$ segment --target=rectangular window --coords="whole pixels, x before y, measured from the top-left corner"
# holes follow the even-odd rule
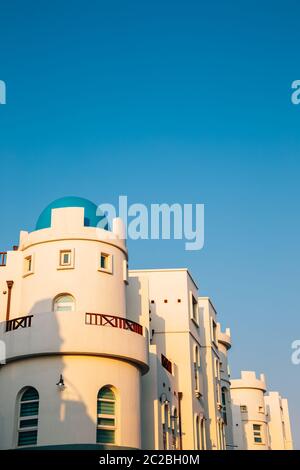
[[[73,249],[62,249],[64,250],[59,250],[59,254],[58,265],[57,269],[60,270],[65,270],[72,269],[74,268],[75,258],[75,250]]]
[[[106,444],[114,444],[115,442],[115,430],[99,429],[97,429],[97,443]]]
[[[105,253],[102,252],[100,255],[100,263],[99,270],[105,272],[112,274],[112,255]]]
[[[172,363],[171,361],[167,359],[167,357],[162,354],[161,355],[161,362],[163,367],[171,374],[172,374]]]
[[[38,415],[39,406],[39,402],[37,401],[31,401],[33,402],[23,403],[21,404],[20,413],[20,417],[24,417],[29,416]]]
[[[32,430],[34,431],[25,431],[19,432],[18,437],[18,446],[23,446],[36,445],[37,443],[37,430]]]
[[[115,420],[112,418],[98,418],[98,426],[113,427],[115,426]]]
[[[29,274],[33,273],[33,256],[31,255],[24,258],[24,276],[28,275]]]
[[[109,256],[105,254],[101,254],[101,269],[103,269],[107,270],[109,266]]]
[[[190,302],[191,314],[191,318],[196,325],[198,326],[199,322],[198,307],[198,302],[197,300],[192,293],[191,291],[190,293]]]
[[[71,250],[61,250],[60,253],[60,266],[71,266],[72,260],[72,254]]]
[[[26,258],[26,269],[27,271],[31,271],[32,267],[32,260],[31,256],[30,256]]]
[[[262,436],[262,426],[257,424],[254,424],[253,427],[254,442],[257,443],[263,443]]]
[[[212,322],[212,338],[214,343],[217,344],[217,325],[215,321],[213,319]]]
[[[19,427],[22,428],[36,428],[38,425],[38,419],[23,419],[25,420],[20,420],[20,424]]]
[[[240,408],[241,413],[247,413],[248,411],[247,406],[243,405],[241,405]]]
[[[111,401],[100,401],[99,399],[98,404],[98,415],[114,415],[115,413],[115,402]]]

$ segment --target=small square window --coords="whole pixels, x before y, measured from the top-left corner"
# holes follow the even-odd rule
[[[62,270],[63,269],[69,269],[74,268],[74,250],[70,249],[59,250],[59,264],[58,269]]]
[[[100,263],[99,270],[102,271],[112,274],[112,255],[105,253],[101,253],[100,258]]]
[[[240,408],[241,413],[247,413],[248,411],[248,409],[246,405],[241,405]]]
[[[60,251],[60,265],[63,266],[70,266],[71,264],[71,250]]]

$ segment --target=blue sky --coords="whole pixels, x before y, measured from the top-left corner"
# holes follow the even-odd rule
[[[147,241],[129,242],[131,268],[188,266],[199,283],[201,294],[211,296],[219,312],[219,318],[224,326],[231,326],[234,345],[231,356],[233,376],[243,369],[266,373],[269,386],[289,398],[296,446],[300,448],[299,402],[300,366],[291,365],[291,342],[300,338],[300,302],[298,292],[300,268],[299,244],[300,106],[291,105],[291,82],[300,78],[299,46],[300,42],[300,6],[298,1],[217,1],[213,2],[153,0],[149,1],[30,1],[2,0],[0,20],[0,78],[7,84],[7,105],[0,106],[1,210],[1,249],[7,249],[17,242],[19,229],[32,230],[40,211],[53,199],[66,195],[80,195],[97,203],[108,202],[116,203],[120,194],[128,195],[129,202],[154,203],[205,203],[205,248],[198,252],[185,252],[183,242]]]

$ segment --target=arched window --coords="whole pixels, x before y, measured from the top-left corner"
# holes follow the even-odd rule
[[[75,309],[75,300],[73,296],[69,294],[59,294],[54,300],[54,312],[67,311],[74,311]]]
[[[97,443],[102,444],[115,444],[116,440],[116,398],[114,392],[111,387],[105,386],[99,391],[97,401]]]
[[[36,389],[32,387],[28,387],[20,396],[19,406],[18,429],[18,447],[37,445],[38,423],[39,401],[39,395]]]

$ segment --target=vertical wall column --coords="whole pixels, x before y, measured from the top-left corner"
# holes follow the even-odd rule
[[[12,286],[13,288],[14,281],[7,281],[8,293],[7,304],[6,317],[6,321],[9,321],[10,317],[11,298]]]

